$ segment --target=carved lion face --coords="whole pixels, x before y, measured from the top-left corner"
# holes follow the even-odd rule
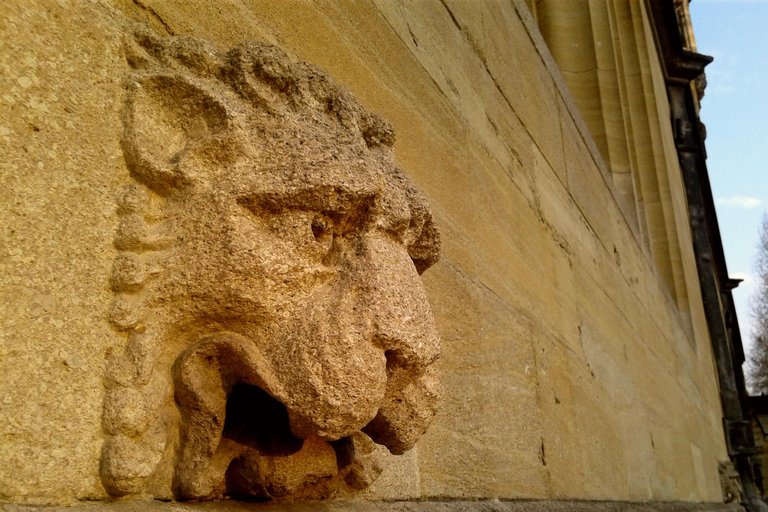
[[[230,493],[275,497],[290,495],[326,496],[340,482],[357,489],[370,484],[378,473],[370,458],[373,440],[398,455],[410,449],[427,428],[437,409],[438,383],[433,364],[440,354],[440,342],[419,274],[439,259],[439,238],[426,199],[393,159],[393,129],[382,119],[364,110],[350,95],[314,66],[293,62],[276,48],[250,43],[222,54],[191,38],[158,39],[144,35],[129,50],[129,61],[139,68],[128,87],[123,150],[132,176],[144,187],[133,187],[125,197],[115,246],[123,250],[112,273],[117,305],[140,303],[143,313],[123,314],[114,323],[134,340],[156,338],[158,361],[169,360],[176,416],[163,422],[168,438],[157,451],[171,474],[177,498],[211,498]],[[105,443],[101,478],[114,495],[132,492],[157,476],[129,477],[113,440]],[[123,436],[114,419],[106,402],[105,427],[114,436]],[[137,206],[153,199],[162,213],[153,217]],[[163,372],[162,364],[136,364],[150,372]]]

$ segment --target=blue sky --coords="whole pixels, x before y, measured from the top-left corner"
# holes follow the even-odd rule
[[[745,348],[749,350],[752,319],[749,313],[748,298],[756,289],[753,273],[760,223],[768,207],[768,116],[768,0],[691,0],[690,7],[698,51],[716,58],[706,71],[708,83],[700,115],[707,128],[708,167],[730,276],[745,280],[734,293]]]

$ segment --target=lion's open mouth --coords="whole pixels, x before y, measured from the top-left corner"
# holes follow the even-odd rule
[[[241,445],[256,450],[264,456],[286,456],[291,455],[301,450],[303,441],[293,436],[290,430],[288,415],[285,406],[258,387],[243,383],[235,384],[229,395],[227,402],[225,424],[222,437]]]
[[[357,489],[369,486],[379,474],[380,470],[372,454],[375,444],[361,432],[330,442],[315,436],[302,440],[292,435],[287,411],[284,405],[257,386],[239,382],[232,389],[227,399],[225,423],[214,459],[219,458],[226,466],[223,481],[212,485],[217,496],[225,495],[236,499],[261,501],[286,497],[315,499],[326,498],[342,485]]]
[[[327,442],[315,437],[304,440],[295,437],[291,432],[287,411],[284,405],[256,386],[241,383],[234,386],[227,401],[225,426],[222,435],[222,441],[237,445],[241,453],[231,461],[225,475],[226,494],[236,498],[269,499],[298,494],[310,497],[321,497],[327,492],[333,479],[339,471],[336,454],[333,447]]]
[[[234,333],[222,332],[204,337],[180,354],[173,368],[176,405],[180,413],[180,444],[176,459],[175,494],[179,499],[215,499],[226,495],[248,499],[307,498],[325,498],[344,485],[357,490],[369,486],[380,472],[373,456],[375,446],[371,438],[361,432],[347,431],[345,436],[333,441],[323,440],[316,432],[298,438],[288,408],[277,397],[285,396],[285,392],[274,392],[275,388],[282,390],[283,386],[250,341]]]

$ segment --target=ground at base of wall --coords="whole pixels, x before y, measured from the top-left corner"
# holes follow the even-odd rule
[[[306,501],[290,503],[251,503],[232,501],[189,503],[132,500],[106,503],[95,503],[83,504],[72,507],[44,507],[4,504],[0,504],[0,512],[65,512],[69,511],[106,512],[465,512],[671,512],[744,512],[743,508],[737,504],[668,502],[546,501],[511,501],[489,500],[465,501],[406,501],[384,502],[348,501]]]

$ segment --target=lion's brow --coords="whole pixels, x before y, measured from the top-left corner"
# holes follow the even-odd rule
[[[285,184],[277,188],[267,188],[248,192],[238,197],[238,203],[254,212],[275,212],[287,209],[296,209],[314,211],[331,211],[341,213],[361,208],[372,203],[376,195],[372,190],[346,186],[342,184],[310,185],[297,183],[295,184]]]

